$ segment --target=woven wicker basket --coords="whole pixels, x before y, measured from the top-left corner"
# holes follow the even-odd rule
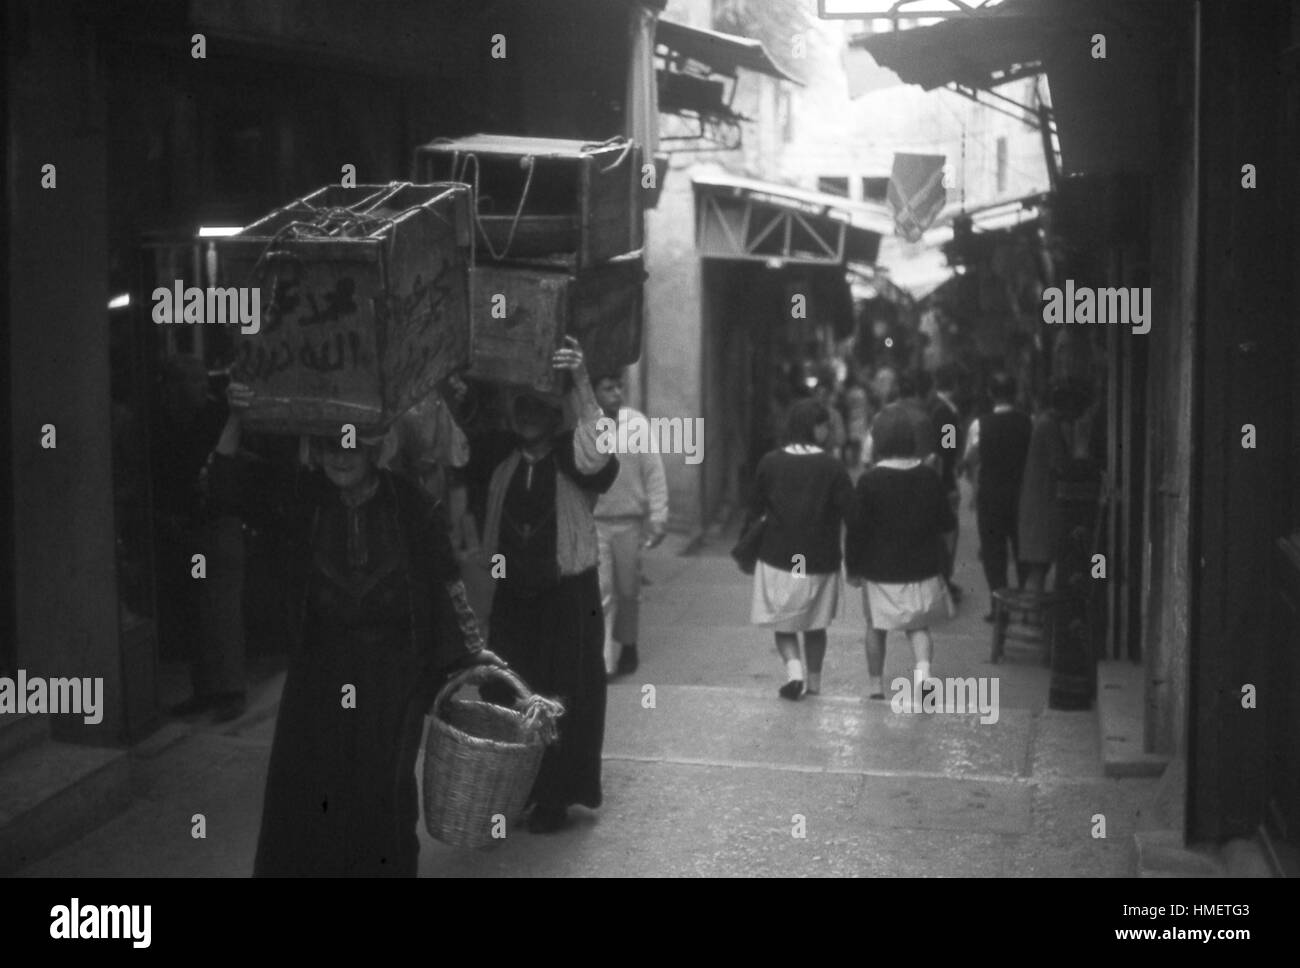
[[[513,822],[522,810],[539,771],[548,733],[558,705],[533,695],[524,682],[511,672],[494,666],[474,666],[452,678],[440,691],[435,699],[426,738],[423,783],[423,800],[426,828],[433,838],[456,847],[481,847],[493,842],[494,817],[500,815]],[[484,701],[452,699],[452,695],[464,685],[479,685],[492,680],[508,683],[521,697],[517,709],[507,709]]]

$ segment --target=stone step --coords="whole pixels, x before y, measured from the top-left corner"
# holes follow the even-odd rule
[[[1177,877],[1181,878],[1198,877],[1223,877],[1228,875],[1226,864],[1213,848],[1202,848],[1184,845],[1181,832],[1173,830],[1139,832],[1134,835],[1137,852],[1137,876],[1143,878]]]
[[[46,740],[49,736],[49,720],[45,716],[24,713],[0,715],[0,764],[21,752]]]
[[[1169,757],[1146,752],[1144,741],[1144,701],[1143,666],[1125,661],[1102,661],[1097,668],[1098,694],[1097,706],[1104,774],[1109,777],[1161,776],[1169,762]]]
[[[88,833],[128,807],[131,797],[130,759],[127,751],[67,744],[46,739],[38,744],[21,750],[0,764],[0,875],[13,873],[46,854]]]

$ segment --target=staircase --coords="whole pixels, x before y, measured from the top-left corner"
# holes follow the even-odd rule
[[[127,751],[70,744],[52,740],[47,716],[31,714],[0,714],[0,875],[16,873],[35,860],[86,834],[126,808],[130,799],[130,761]]]

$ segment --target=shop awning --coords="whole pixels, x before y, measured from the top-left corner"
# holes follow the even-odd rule
[[[697,200],[697,246],[702,257],[799,264],[843,265],[847,262],[874,264],[882,237],[893,231],[893,218],[886,207],[875,203],[859,202],[819,192],[718,173],[693,178]]]
[[[1043,71],[1042,61],[1052,21],[1022,4],[1010,1],[979,15],[950,20],[930,26],[860,36],[851,39],[850,46],[868,51],[877,64],[893,71],[906,83],[916,84],[927,90],[953,83],[985,90],[1017,78]]]
[[[655,36],[656,44],[666,47],[672,54],[706,65],[715,74],[735,77],[737,69],[742,68],[794,83],[802,83],[784,71],[774,62],[760,41],[700,28],[691,27],[661,18],[658,22]]]
[[[1153,136],[1163,75],[1170,69],[1176,37],[1186,15],[1179,5],[1105,0],[1084,4],[1052,0],[1009,0],[995,8],[933,25],[852,38],[850,47],[867,51],[878,64],[896,72],[903,81],[929,89],[949,85],[981,92],[1039,72],[1047,75],[1064,173],[1150,170],[1161,139]],[[1092,38],[1099,33],[1109,38],[1105,59],[1091,57]]]
[[[946,252],[953,243],[955,218],[969,219],[971,232],[978,238],[1022,231],[1037,226],[1042,206],[1048,198],[1047,194],[1037,193],[968,210],[958,206],[951,206],[942,213],[937,224],[925,232],[921,242],[910,243],[898,236],[886,236],[882,241],[877,257],[876,274],[882,274],[918,301],[931,294],[960,271],[951,262]]]

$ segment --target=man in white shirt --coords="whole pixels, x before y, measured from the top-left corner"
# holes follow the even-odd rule
[[[668,514],[667,489],[663,463],[658,453],[618,453],[620,471],[611,488],[598,499],[595,509],[599,554],[599,575],[606,627],[605,658],[607,674],[611,677],[635,673],[639,662],[637,653],[642,549],[656,547],[665,537]],[[621,374],[598,375],[593,381],[597,401],[606,416],[629,429],[616,435],[618,441],[637,438],[630,426],[647,420],[644,414],[623,405],[623,380]],[[650,440],[649,428],[641,439]]]

